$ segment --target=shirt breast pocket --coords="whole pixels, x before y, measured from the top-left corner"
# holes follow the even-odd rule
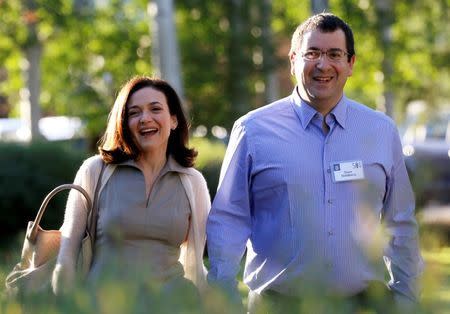
[[[364,180],[356,181],[362,193],[368,197],[372,204],[382,204],[384,200],[386,192],[387,174],[386,168],[382,163],[369,161],[370,162],[364,162]]]

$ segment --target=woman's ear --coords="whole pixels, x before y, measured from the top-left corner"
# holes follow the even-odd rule
[[[171,118],[171,130],[175,130],[177,128],[178,124],[177,118],[176,115],[172,115]]]

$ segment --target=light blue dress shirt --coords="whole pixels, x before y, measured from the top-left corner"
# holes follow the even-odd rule
[[[314,286],[329,292],[345,296],[363,291],[369,282],[375,280],[384,281],[387,269],[390,275],[389,286],[396,292],[412,299],[416,298],[416,280],[424,267],[418,246],[418,233],[414,210],[414,197],[404,163],[401,145],[396,127],[392,120],[383,114],[344,97],[325,119],[330,131],[323,131],[323,115],[302,101],[295,90],[292,95],[249,113],[235,122],[222,167],[219,185],[207,223],[207,241],[210,266],[208,281],[236,289],[236,277],[242,257],[247,247],[247,255],[243,280],[256,294],[268,289],[289,295],[296,295],[306,286]],[[336,182],[333,178],[333,164],[362,160],[364,179]]]

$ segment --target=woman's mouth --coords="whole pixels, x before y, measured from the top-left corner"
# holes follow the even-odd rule
[[[139,130],[139,134],[142,136],[147,136],[152,135],[156,133],[157,133],[158,129],[156,128],[147,128]]]

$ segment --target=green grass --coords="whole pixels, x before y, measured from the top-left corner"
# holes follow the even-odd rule
[[[436,309],[441,313],[445,312],[450,313],[450,247],[442,247],[440,248],[436,248],[432,250],[424,250],[423,255],[426,263],[422,286],[423,286],[422,301],[423,303]]]
[[[450,245],[446,236],[433,233],[428,231],[422,233],[422,252],[426,265],[422,280],[422,291],[421,306],[417,313],[450,313]],[[0,313],[11,314],[17,314],[24,313],[32,307],[32,313],[88,313],[93,304],[91,296],[86,290],[78,289],[71,299],[59,301],[49,296],[42,298],[32,298],[24,302],[17,300],[10,300],[2,293],[0,301]],[[130,289],[125,289],[120,285],[109,285],[96,292],[96,296],[100,299],[96,305],[101,313],[119,313],[123,311],[130,312],[130,308],[137,309]],[[22,234],[15,242],[4,247],[0,252],[0,280],[3,284],[7,274],[19,259],[22,239]],[[215,298],[214,302],[217,309],[214,313],[226,313],[229,308],[223,298]],[[247,287],[240,281],[239,288],[244,304],[246,304]]]
[[[190,138],[190,146],[195,148],[199,152],[196,161],[196,167],[202,168],[213,161],[215,161],[221,164],[225,153],[226,146],[221,142],[217,140],[211,140],[204,138]]]

